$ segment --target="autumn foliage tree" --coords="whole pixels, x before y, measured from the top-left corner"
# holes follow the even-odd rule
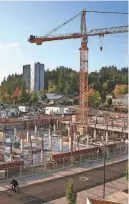
[[[100,94],[99,92],[93,89],[90,89],[88,93],[88,104],[91,105],[99,105],[101,103],[101,99]]]
[[[116,98],[118,97],[122,97],[123,95],[128,93],[128,85],[116,85],[114,90],[114,94]]]

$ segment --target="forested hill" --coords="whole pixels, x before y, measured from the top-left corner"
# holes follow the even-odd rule
[[[99,91],[102,97],[106,95],[104,94],[111,93],[114,89],[115,85],[120,84],[128,84],[128,69],[127,67],[119,69],[117,67],[113,66],[108,66],[110,67],[102,67],[97,73],[97,71],[89,73],[89,78],[88,76],[89,82],[89,87]],[[48,92],[57,92],[67,94],[74,94],[79,92],[79,72],[77,72],[71,69],[66,67],[61,66],[51,71],[49,71],[49,69],[45,71],[45,90],[48,90]],[[12,94],[15,90],[17,87],[21,88],[22,82],[22,75],[15,74],[7,76],[7,79],[4,79],[1,84],[0,89],[0,94],[6,94],[4,93]]]
[[[0,94],[2,95],[7,93],[11,95],[13,92],[14,94],[14,92],[17,87],[21,88],[22,82],[22,74],[11,74],[13,75],[9,75],[6,79],[5,77],[1,83],[0,90]]]

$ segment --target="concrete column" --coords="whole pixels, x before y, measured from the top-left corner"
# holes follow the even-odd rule
[[[43,156],[43,150],[41,150],[41,162],[43,162],[44,158],[43,159],[44,154]]]
[[[87,135],[87,146],[89,146],[89,135]]]
[[[54,123],[54,134],[56,131],[56,127]]]
[[[29,142],[29,131],[27,131],[27,142]]]
[[[23,153],[23,139],[21,139],[21,150]]]
[[[10,146],[11,144],[10,149],[10,162],[14,161],[13,160],[12,147],[12,139],[10,137]]]
[[[16,138],[16,128],[14,128],[14,138]]]
[[[107,159],[109,156],[109,148],[107,147],[105,148],[106,154]]]
[[[96,140],[96,129],[94,129],[94,137]]]
[[[10,162],[14,161],[13,160],[13,156],[11,152],[10,157]]]
[[[58,128],[59,124],[57,119],[56,124],[58,130]]]
[[[5,138],[5,133],[2,133],[2,144],[4,144]]]
[[[38,138],[36,137],[38,137],[37,130],[37,126],[35,126],[35,138],[37,143]]]
[[[76,140],[76,133],[74,131],[73,136],[75,142]]]
[[[44,171],[48,170],[47,169],[47,161],[45,157],[44,162]]]
[[[72,141],[71,137],[69,137],[69,151],[71,151]]]
[[[106,142],[108,142],[108,132],[106,132]]]
[[[35,126],[35,132],[37,132],[37,126]]]
[[[68,127],[68,138],[70,138],[70,127]]]
[[[52,139],[50,127],[49,129],[49,149],[52,150]]]
[[[64,138],[60,137],[60,151],[63,151],[63,139]]]
[[[104,136],[101,136],[101,140],[104,141]]]

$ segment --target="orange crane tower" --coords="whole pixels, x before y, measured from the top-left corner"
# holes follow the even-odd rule
[[[76,39],[81,38],[81,46],[79,50],[80,50],[80,109],[79,113],[80,117],[80,123],[83,127],[85,131],[85,135],[87,133],[88,123],[88,45],[87,47],[88,41],[88,37],[93,36],[98,36],[100,37],[108,34],[112,34],[123,33],[128,32],[129,28],[128,30],[129,26],[128,25],[124,26],[112,27],[110,28],[94,29],[89,32],[86,31],[86,10],[84,10],[78,14],[64,23],[57,27],[52,30],[44,36],[40,37],[35,36],[31,35],[30,36],[28,40],[30,43],[34,43],[38,45],[42,45],[43,42],[60,40],[71,39]],[[59,35],[52,36],[51,34],[58,30],[60,28],[68,23],[74,19],[81,14],[81,32],[79,33],[73,33],[69,34]],[[100,48],[102,52],[102,47],[100,47]]]

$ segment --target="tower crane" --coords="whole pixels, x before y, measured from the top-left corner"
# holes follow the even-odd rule
[[[80,123],[84,129],[86,134],[88,130],[88,37],[95,36],[104,37],[104,35],[121,33],[125,33],[128,32],[129,28],[128,30],[129,26],[128,25],[115,27],[108,28],[94,29],[87,32],[86,27],[86,10],[84,10],[78,14],[64,23],[57,27],[52,30],[44,36],[40,37],[39,35],[39,37],[31,35],[30,36],[28,40],[30,43],[34,43],[38,45],[42,45],[42,43],[49,41],[63,40],[68,39],[76,39],[81,38],[80,55],[80,101],[79,116]],[[59,29],[74,19],[79,16],[80,14],[81,16],[81,24],[80,29],[81,27],[81,32],[79,33],[74,33],[59,35],[50,35],[52,34]],[[101,52],[102,51],[102,47],[100,47]]]

